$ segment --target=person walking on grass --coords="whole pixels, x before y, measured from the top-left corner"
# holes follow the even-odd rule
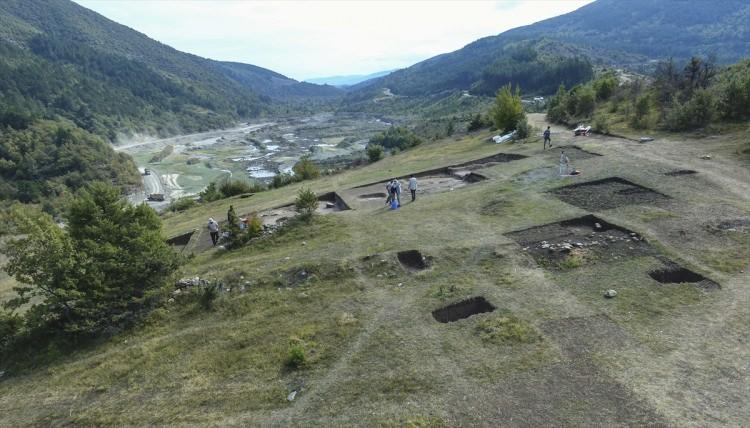
[[[209,218],[207,227],[210,233],[211,238],[213,246],[217,246],[216,245],[219,239],[219,225],[213,218]]]
[[[401,205],[400,197],[401,195],[402,189],[402,185],[399,179],[394,179],[394,186],[393,186],[395,190],[395,197],[397,201],[399,208]]]
[[[409,180],[408,183],[408,187],[411,193],[411,201],[414,202],[416,198],[416,192],[418,187],[417,178],[412,175]]]
[[[551,132],[550,127],[549,125],[545,131],[544,131],[543,135],[544,139],[543,144],[543,149],[544,151],[547,147],[547,143],[549,143],[549,147],[552,148],[551,139]]]
[[[561,153],[559,162],[560,176],[568,175],[568,172],[570,161],[566,154],[565,154],[564,150],[561,150]]]

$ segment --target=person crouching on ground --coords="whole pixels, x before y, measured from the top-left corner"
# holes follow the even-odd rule
[[[418,188],[417,178],[412,175],[409,180],[408,185],[408,187],[411,193],[411,201],[414,202],[416,198],[416,192]]]
[[[208,230],[209,230],[213,246],[217,246],[216,245],[219,239],[219,225],[213,218],[209,218],[208,223]]]
[[[386,201],[386,205],[390,205],[391,202],[395,197],[394,185],[395,179],[391,179],[393,180],[388,181],[386,185],[386,190],[387,196]]]

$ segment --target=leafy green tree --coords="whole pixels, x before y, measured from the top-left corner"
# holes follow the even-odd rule
[[[478,130],[482,128],[487,125],[486,124],[482,118],[481,114],[478,113],[472,117],[467,127],[467,132],[472,132]]]
[[[566,122],[568,118],[567,109],[567,101],[568,93],[564,85],[560,85],[555,95],[550,99],[547,114],[547,119],[552,122],[557,123],[561,123]]]
[[[528,138],[531,133],[531,127],[528,122],[524,115],[521,119],[519,119],[515,126],[516,133],[515,138],[519,139],[523,139]]]
[[[614,94],[617,87],[618,83],[617,79],[613,73],[609,72],[593,82],[593,87],[596,94],[596,100],[601,101],[607,100]]]
[[[383,147],[377,144],[368,144],[366,150],[368,158],[371,163],[376,162],[383,158],[384,151]]]
[[[298,213],[305,219],[309,220],[313,215],[315,211],[318,207],[318,199],[316,195],[313,191],[308,188],[301,188],[298,193],[297,197],[295,201],[295,207]]]
[[[161,231],[161,219],[148,205],[132,206],[122,199],[118,190],[107,184],[94,183],[71,201],[66,216],[67,223],[65,227],[57,225],[49,215],[18,207],[11,212],[15,228],[13,235],[21,238],[9,239],[3,251],[9,259],[4,269],[23,285],[15,288],[19,296],[9,302],[9,307],[16,308],[31,302],[31,307],[26,313],[26,320],[30,327],[55,327],[71,333],[91,334],[108,331],[131,325],[154,300],[159,289],[179,266],[181,260],[164,241]]]
[[[369,143],[382,146],[384,149],[395,150],[393,149],[405,150],[416,146],[422,143],[422,140],[411,131],[404,127],[397,127],[393,126],[385,131],[371,138]]]
[[[216,182],[210,182],[199,194],[201,201],[208,202],[218,200],[224,198],[223,193],[219,191],[218,186]]]
[[[309,155],[305,155],[294,165],[292,169],[295,174],[303,180],[307,180],[314,179],[320,176],[320,171],[318,167],[312,160]]]
[[[633,116],[631,120],[631,125],[636,128],[644,128],[648,126],[647,121],[649,115],[651,110],[651,100],[649,94],[645,94],[638,97],[635,101],[634,105]]]
[[[710,123],[716,113],[716,103],[711,93],[705,89],[698,89],[693,92],[693,96],[689,100],[683,104],[676,102],[667,114],[665,121],[668,129],[674,131],[697,129]]]
[[[521,99],[521,93],[518,87],[513,91],[512,86],[509,84],[502,87],[497,93],[494,105],[490,112],[490,116],[496,128],[500,129],[504,132],[510,132],[514,130],[516,125],[521,118],[525,116]]]

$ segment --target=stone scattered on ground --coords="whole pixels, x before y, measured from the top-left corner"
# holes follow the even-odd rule
[[[294,400],[297,394],[297,390],[293,391],[287,396],[287,400],[291,402],[292,401]]]
[[[208,281],[197,276],[192,278],[184,278],[177,280],[175,284],[175,288],[179,290],[185,288],[193,287],[198,286],[204,286],[208,285]]]
[[[614,298],[617,294],[616,290],[610,289],[604,293],[604,297],[607,298]]]
[[[602,235],[594,233],[586,237],[575,240],[566,239],[556,243],[551,243],[547,241],[542,241],[533,246],[523,248],[524,251],[528,251],[533,248],[545,250],[550,253],[561,252],[565,253],[569,252],[574,248],[584,248],[603,245],[605,246],[609,243],[614,243],[620,241],[626,242],[633,241],[640,241],[643,239],[635,233],[630,233],[630,235],[620,236],[613,234]]]

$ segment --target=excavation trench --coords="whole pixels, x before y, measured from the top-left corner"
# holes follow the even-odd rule
[[[478,296],[461,301],[436,310],[432,312],[433,317],[439,322],[446,323],[457,321],[478,314],[491,312],[497,309],[482,296]]]
[[[412,270],[422,270],[428,267],[426,258],[419,251],[415,250],[409,250],[405,251],[397,252],[397,257],[400,263],[405,267]]]
[[[658,282],[663,284],[680,283],[688,283],[695,284],[705,289],[717,289],[721,287],[718,284],[711,280],[699,274],[678,265],[671,263],[665,267],[649,272],[649,276]]]
[[[643,186],[631,182],[619,177],[612,177],[603,179],[556,188],[550,192],[566,203],[591,211],[605,210],[627,205],[654,204],[668,200],[668,196]]]
[[[677,170],[671,171],[664,173],[664,175],[669,176],[680,176],[697,174],[697,171],[684,169],[679,169]]]
[[[182,247],[186,246],[190,241],[195,231],[190,232],[186,233],[172,237],[166,240],[166,243],[171,246]]]

